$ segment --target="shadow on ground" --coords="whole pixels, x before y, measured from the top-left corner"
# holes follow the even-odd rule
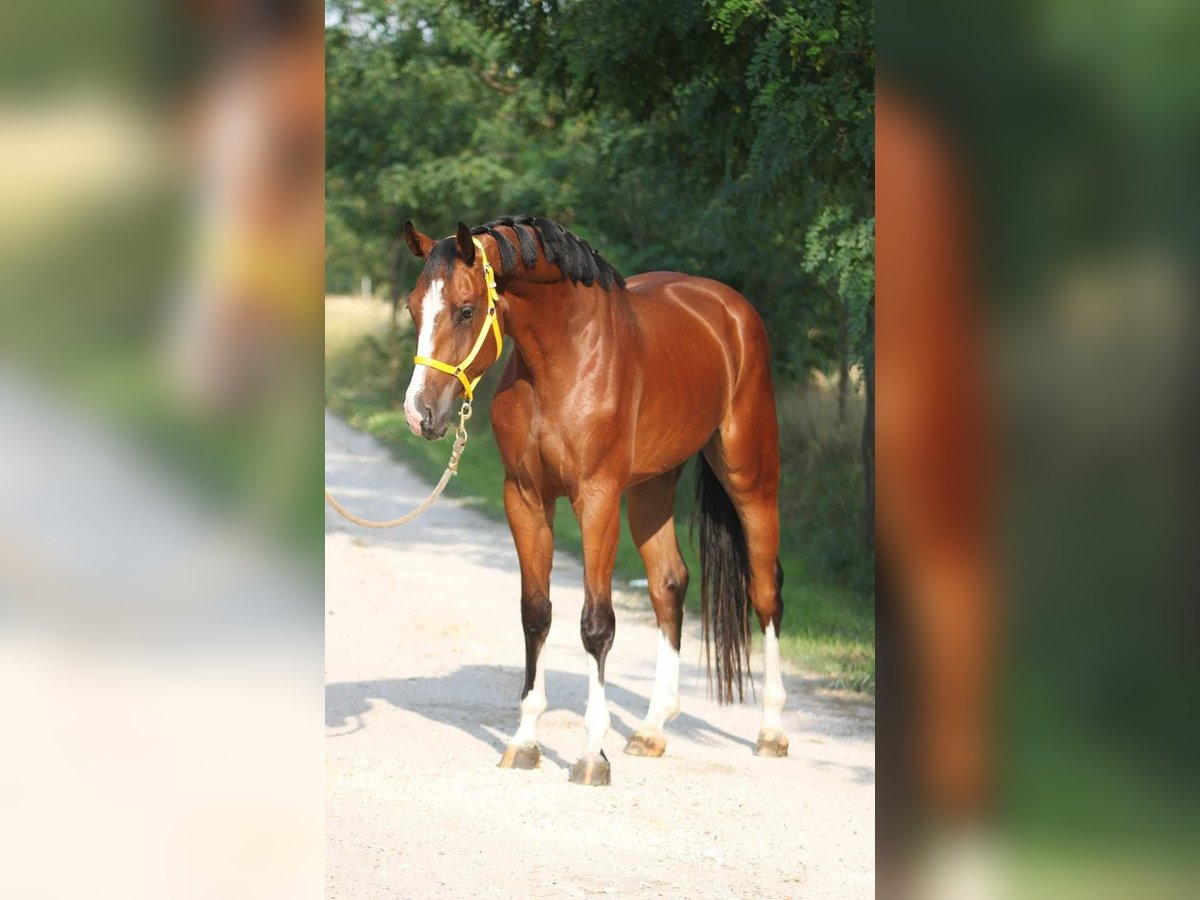
[[[368,727],[371,707],[379,702],[422,715],[429,720],[453,726],[501,753],[504,747],[503,735],[515,728],[523,671],[513,667],[469,665],[445,675],[326,684],[325,699],[326,729],[341,729],[329,737],[344,736]],[[564,708],[581,714],[586,705],[587,677],[576,673],[548,669],[545,676],[550,711]],[[724,740],[752,748],[754,742],[728,732],[696,716],[683,713],[669,725],[671,733],[708,745]],[[611,706],[623,709],[635,722],[641,719],[648,706],[648,697],[611,682],[606,685],[606,696]],[[633,732],[618,715],[613,717],[613,729],[627,740]],[[543,746],[544,756],[562,766],[570,765]]]

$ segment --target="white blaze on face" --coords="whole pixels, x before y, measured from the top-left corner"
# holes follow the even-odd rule
[[[420,302],[421,322],[417,345],[417,355],[433,358],[433,339],[436,323],[444,313],[444,279],[434,279]],[[417,399],[425,385],[426,374],[429,370],[428,366],[416,365],[406,393],[404,407],[407,422],[412,432],[417,435],[421,434],[420,425],[424,411],[417,408]]]

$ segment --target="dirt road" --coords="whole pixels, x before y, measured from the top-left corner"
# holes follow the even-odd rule
[[[552,586],[554,621],[545,651],[548,706],[538,729],[544,758],[536,771],[501,770],[495,767],[507,737],[515,728],[524,666],[516,557],[507,528],[445,498],[415,524],[385,532],[358,529],[326,510],[326,879],[330,898],[537,897],[874,897],[874,713],[871,704],[822,691],[817,681],[792,672],[784,679],[790,697],[783,717],[792,755],[784,759],[759,759],[751,754],[759,723],[758,705],[721,707],[707,698],[697,621],[685,622],[681,670],[682,716],[667,725],[668,749],[660,760],[624,756],[625,741],[646,711],[654,674],[656,633],[647,598],[633,591],[619,594],[616,641],[607,661],[607,694],[614,722],[604,748],[612,764],[612,787],[588,788],[567,783],[567,770],[583,745],[587,669],[578,631],[582,594],[581,566],[567,555],[556,555]],[[372,441],[326,414],[326,482],[338,498],[362,515],[379,519],[399,515],[424,497],[429,487]]]

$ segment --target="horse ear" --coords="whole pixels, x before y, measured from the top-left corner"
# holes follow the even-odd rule
[[[413,255],[423,259],[427,256],[434,243],[432,239],[418,231],[411,220],[407,220],[404,227],[405,238],[408,246]]]
[[[476,250],[473,238],[470,230],[468,226],[461,222],[459,222],[456,237],[457,251],[459,256],[468,267],[473,266],[475,260]]]

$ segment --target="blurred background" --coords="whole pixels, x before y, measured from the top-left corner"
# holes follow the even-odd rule
[[[330,408],[436,478],[448,449],[410,435],[401,409],[415,343],[404,302],[421,268],[402,240],[406,218],[433,237],[451,234],[459,220],[474,225],[511,213],[552,217],[586,239],[625,275],[664,269],[704,275],[732,284],[758,308],[770,331],[783,446],[782,561],[787,583],[784,652],[837,687],[874,690],[872,386],[874,269],[873,154],[874,11],[871,2],[791,3],[601,0],[579,3],[454,0],[436,5],[402,0],[332,0],[327,4],[326,235],[326,398]],[[449,489],[501,518],[502,467],[485,417],[498,373],[481,383],[469,460]],[[615,578],[626,583],[646,575],[624,524]],[[561,503],[555,527],[557,546],[580,550],[580,532],[568,505]],[[690,518],[691,490],[680,490],[677,517]],[[700,570],[692,543],[680,536],[692,572]]]
[[[879,593],[880,889],[915,896],[1123,897],[1194,896],[1197,888],[1196,668],[1196,265],[1200,199],[1193,165],[1200,147],[1200,6],[1179,1],[879,5],[878,161],[879,277]]]
[[[14,0],[0,10],[0,602],[0,670],[8,687],[0,734],[6,763],[0,777],[0,894],[7,896],[306,896],[319,892],[322,815],[320,722],[321,642],[319,327],[322,291],[323,56],[321,6],[314,2]]]
[[[881,893],[921,896],[1194,896],[1197,879],[1196,682],[1196,292],[1200,10],[1183,0],[993,4],[881,3],[877,39],[872,8],[853,2],[560,3],[327,4],[299,2],[15,1],[0,10],[0,662],[6,684],[0,892],[7,896],[302,896],[315,893],[321,846],[320,658],[317,349],[326,294],[326,403],[414,458],[444,447],[402,448],[398,402],[411,351],[391,312],[416,273],[395,243],[406,216],[431,235],[507,212],[543,212],[576,229],[623,270],[675,267],[729,280],[758,306],[771,327],[785,439],[789,654],[844,685],[879,692]],[[872,568],[873,141],[879,115],[881,312],[879,573]],[[489,458],[478,453],[458,483],[486,506]],[[328,144],[321,197],[321,35],[327,29]],[[324,274],[316,251],[326,202]],[[875,669],[875,592],[883,676]],[[873,40],[882,59],[875,110]]]

